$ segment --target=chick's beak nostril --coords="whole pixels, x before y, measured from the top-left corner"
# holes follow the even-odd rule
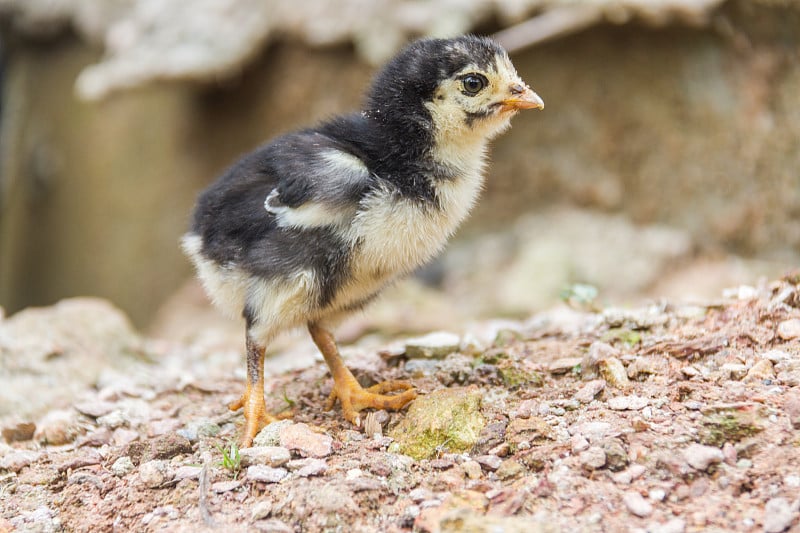
[[[522,84],[516,83],[512,85],[511,84],[510,91],[512,95],[519,95],[524,93],[526,88]]]

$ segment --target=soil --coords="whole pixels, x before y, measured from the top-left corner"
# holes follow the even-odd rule
[[[269,407],[290,417],[263,432],[259,447],[238,452],[233,449],[243,418],[224,407],[244,390],[240,372],[224,366],[202,377],[187,363],[184,380],[167,380],[165,367],[186,354],[187,348],[149,341],[148,350],[163,352],[146,363],[146,378],[90,386],[67,408],[35,420],[4,421],[0,460],[0,531],[470,531],[653,531],[799,531],[800,479],[800,290],[797,277],[788,277],[759,287],[743,287],[716,301],[693,304],[661,303],[634,309],[591,309],[591,302],[573,302],[518,322],[498,322],[468,330],[451,349],[409,350],[403,341],[356,353],[347,361],[364,386],[386,379],[409,379],[422,394],[415,407],[396,413],[379,412],[365,416],[366,433],[343,420],[338,406],[327,412],[322,409],[332,384],[323,363],[270,376],[265,390]],[[479,400],[463,404],[479,429],[467,445],[443,433],[398,431],[403,420],[419,427],[418,412],[437,407],[422,400],[449,393]],[[403,440],[439,439],[423,452]]]

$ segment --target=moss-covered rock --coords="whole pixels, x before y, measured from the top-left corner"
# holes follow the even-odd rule
[[[458,453],[470,450],[475,444],[486,422],[480,411],[481,395],[476,387],[438,390],[417,399],[410,406],[404,419],[388,433],[395,440],[389,451],[406,454],[417,459],[433,458],[440,451],[454,452]]]

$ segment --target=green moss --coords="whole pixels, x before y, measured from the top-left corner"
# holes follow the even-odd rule
[[[526,385],[536,387],[541,387],[544,383],[543,377],[537,372],[531,369],[526,368],[520,361],[504,360],[497,364],[498,371],[505,385],[510,388],[518,387]]]
[[[603,335],[601,339],[604,342],[610,343],[617,342],[621,342],[630,347],[632,347],[641,342],[642,338],[641,334],[639,332],[626,328],[612,328]]]
[[[475,388],[453,388],[440,390],[419,398],[412,403],[404,419],[388,433],[395,441],[389,449],[393,452],[406,454],[419,460],[433,458],[444,452],[460,453],[468,451],[474,446],[486,422],[480,412],[481,394]]]
[[[754,410],[743,410],[734,408],[720,410],[706,414],[702,421],[702,427],[699,433],[700,442],[707,445],[716,446],[721,446],[726,442],[735,443],[761,432],[764,428],[759,414]]]

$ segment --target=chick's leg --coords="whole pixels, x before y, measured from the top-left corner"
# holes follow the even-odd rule
[[[267,412],[264,397],[264,372],[265,346],[259,344],[247,335],[247,379],[246,388],[242,396],[236,401],[228,405],[229,409],[233,410],[244,409],[245,425],[240,441],[240,448],[250,447],[254,438],[263,427],[277,419]]]
[[[345,365],[340,355],[332,334],[321,326],[310,322],[308,326],[312,338],[322,354],[331,372],[334,382],[333,389],[324,409],[331,410],[337,399],[341,402],[343,413],[346,419],[358,427],[362,424],[358,412],[366,408],[399,410],[417,396],[410,383],[403,381],[388,381],[380,383],[366,389],[362,388],[353,375]],[[404,391],[396,395],[386,395],[382,393]]]

